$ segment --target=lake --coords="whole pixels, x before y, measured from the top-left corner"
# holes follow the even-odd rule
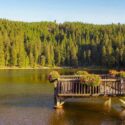
[[[50,84],[47,80],[47,76],[50,71],[50,70],[41,70],[36,69],[38,70],[0,70],[0,125],[124,125],[125,123],[124,118],[125,120],[125,110],[120,107],[120,103],[117,98],[112,99],[112,107],[110,110],[105,107],[104,106],[104,99],[97,98],[91,99],[93,98],[85,99],[68,99],[65,104],[63,109],[57,110],[53,109],[54,104],[53,101],[53,84]],[[71,69],[67,69],[58,71],[62,74],[72,74],[77,70]]]

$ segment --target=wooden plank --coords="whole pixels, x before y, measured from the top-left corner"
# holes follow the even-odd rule
[[[112,82],[119,81],[117,79],[101,79],[102,82]]]
[[[91,97],[98,96],[100,95],[98,94],[92,94],[94,95],[88,94],[58,94],[58,96],[68,97],[66,96],[71,97],[86,97],[93,96]]]
[[[67,78],[69,79],[60,79],[57,81],[63,81],[61,82],[70,81],[78,81],[79,82],[81,80],[77,79]],[[101,79],[101,82],[112,82],[119,81],[117,79]]]
[[[109,95],[99,94],[92,94],[94,95],[88,94],[58,94],[59,97],[100,97],[100,96],[104,97],[102,96],[107,97],[116,97],[116,95],[108,94]],[[117,95],[117,97],[121,97],[125,96],[125,94],[121,94],[123,95]]]

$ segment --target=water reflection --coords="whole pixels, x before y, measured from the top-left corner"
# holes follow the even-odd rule
[[[124,121],[119,118],[113,114],[106,112],[101,110],[101,105],[99,105],[95,107],[95,105],[81,103],[77,104],[79,103],[69,103],[67,104],[66,104],[64,109],[60,109],[56,110],[52,117],[50,124],[55,125],[124,125]],[[94,110],[91,110],[92,109]]]
[[[48,83],[47,79],[46,79],[48,74],[50,70],[2,70],[0,72],[0,125],[125,125],[125,112],[123,108],[121,111],[121,108],[118,103],[118,99],[114,99],[112,103],[114,105],[113,106],[110,111],[106,108],[104,106],[104,100],[98,99],[80,99],[78,100],[68,99],[64,106],[64,109],[54,110],[53,107],[53,85]],[[70,73],[69,70],[59,70],[60,73],[65,74],[71,73],[69,74],[71,74],[75,71],[70,69]]]

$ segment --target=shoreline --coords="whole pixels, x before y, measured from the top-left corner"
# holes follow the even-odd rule
[[[50,66],[46,67],[48,66],[44,67],[37,66],[35,67],[19,67],[14,66],[10,67],[0,67],[0,70],[32,70],[30,69],[34,70],[43,69],[43,70],[46,69],[50,70],[48,69],[52,70],[51,69],[53,70],[56,69],[54,70],[58,69],[56,70],[61,69],[75,69],[88,70],[109,70],[110,68],[103,67],[99,66],[90,66],[76,67],[70,67],[66,66],[58,67],[60,66],[48,67]]]
[[[0,67],[0,70],[8,70],[6,69],[10,70],[9,69],[15,70],[13,69],[19,70],[17,69],[21,70],[19,69],[25,70],[26,68],[26,70],[30,69],[28,70],[32,69],[36,70],[34,69],[70,69],[72,67],[20,67],[22,68],[18,67]]]
[[[116,68],[111,68],[99,66],[95,66],[94,65],[90,66],[80,66],[76,67],[64,66],[55,66],[51,67],[53,66],[49,66],[41,67],[43,66],[29,67],[31,66],[27,67],[22,67],[12,66],[4,67],[0,67],[0,70],[15,70],[13,69],[18,70],[30,70],[30,69],[35,70],[42,69],[40,70],[44,69],[42,70],[46,69],[50,70],[48,69],[52,70],[50,69],[54,70],[55,68],[55,70],[64,69],[72,69],[87,70],[108,70],[112,69],[117,70],[125,70],[125,68],[121,67],[121,68],[114,67]]]

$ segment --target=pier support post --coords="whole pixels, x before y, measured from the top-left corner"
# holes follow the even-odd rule
[[[58,109],[62,109],[63,107],[64,101],[60,100],[62,99],[60,98],[56,96],[55,98],[54,96],[54,101],[55,105],[54,108]]]
[[[104,108],[108,110],[109,112],[111,109],[111,97],[109,97],[104,103]]]
[[[62,100],[59,96],[58,98],[57,88],[54,88],[54,108],[59,109],[63,108],[64,101],[62,101]]]

